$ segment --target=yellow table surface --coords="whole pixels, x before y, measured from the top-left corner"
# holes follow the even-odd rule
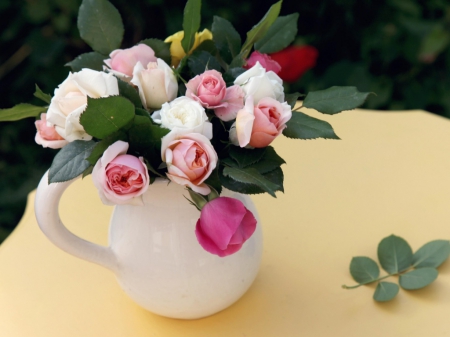
[[[450,121],[422,111],[394,112],[388,113],[364,110],[356,110],[333,116],[325,116],[309,110],[311,115],[330,121],[341,140],[293,140],[281,137],[273,145],[287,163],[283,168],[285,175],[285,194],[279,193],[277,200],[263,194],[253,198],[261,215],[265,242],[262,266],[255,282],[243,298],[226,310],[205,319],[186,321],[159,317],[140,308],[123,293],[111,272],[98,266],[70,256],[52,245],[39,230],[35,220],[33,207],[34,193],[30,194],[26,212],[17,229],[0,247],[0,337],[14,337],[165,336],[224,336],[228,337],[273,336],[334,336],[450,336],[450,262],[445,262],[439,269],[439,278],[431,285],[421,290],[400,292],[396,299],[387,303],[375,303],[372,298],[375,286],[366,286],[353,290],[342,290],[341,284],[354,284],[348,270],[352,256],[368,256],[376,259],[377,244],[383,238],[393,233],[405,238],[415,250],[430,240],[450,238]],[[91,180],[87,178],[72,185],[63,197],[61,215],[69,229],[86,239],[106,245],[108,221],[112,208],[101,204]]]

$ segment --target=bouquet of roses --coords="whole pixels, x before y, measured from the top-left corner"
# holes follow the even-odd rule
[[[201,0],[188,0],[184,11],[183,30],[164,40],[147,39],[128,49],[120,49],[123,33],[122,19],[116,8],[106,0],[83,0],[79,10],[78,25],[81,36],[95,51],[79,56],[68,64],[72,69],[65,81],[56,88],[53,97],[44,93],[36,86],[36,96],[48,104],[44,106],[21,104],[0,111],[0,121],[11,121],[29,117],[36,118],[36,142],[45,147],[60,148],[49,170],[49,183],[59,183],[90,174],[104,204],[142,204],[142,196],[155,179],[161,178],[186,187],[192,204],[201,212],[196,228],[196,235],[201,246],[210,253],[225,256],[236,252],[253,233],[257,222],[252,213],[237,199],[220,196],[223,188],[246,194],[267,193],[275,197],[275,191],[283,191],[283,173],[281,167],[285,162],[270,145],[278,135],[300,139],[328,138],[338,139],[330,124],[297,111],[302,107],[312,108],[324,113],[333,114],[360,106],[369,94],[357,92],[355,87],[334,87],[306,95],[301,106],[294,110],[299,93],[285,94],[279,75],[280,65],[267,55],[284,49],[291,44],[297,33],[298,14],[279,16],[281,1],[271,6],[267,13],[247,34],[244,43],[230,22],[215,16],[211,30],[205,29],[199,33]]]

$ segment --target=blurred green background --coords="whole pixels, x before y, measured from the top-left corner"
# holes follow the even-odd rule
[[[303,92],[326,88],[333,85],[355,85],[359,90],[377,92],[366,104],[365,108],[385,110],[423,109],[450,118],[450,0],[387,0],[382,2],[367,0],[284,0],[281,15],[300,12],[297,44],[313,45],[319,52],[318,64],[288,89]],[[0,108],[7,108],[21,102],[36,102],[33,96],[35,82],[45,92],[50,93],[67,77],[69,69],[63,66],[80,54],[91,50],[80,38],[76,25],[76,16],[81,0],[0,0],[0,76]],[[28,193],[36,187],[41,176],[49,167],[56,151],[42,148],[34,143],[35,129],[33,120],[0,124],[0,243],[21,219]],[[122,16],[125,26],[124,48],[132,46],[145,38],[153,37],[162,39],[181,29],[182,15],[185,1],[142,0],[138,1],[112,0]],[[202,6],[202,28],[210,28],[213,14],[230,20],[244,38],[246,33],[269,9],[256,0],[242,0],[234,2],[222,0],[204,0]]]

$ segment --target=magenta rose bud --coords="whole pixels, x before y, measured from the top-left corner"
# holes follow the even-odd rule
[[[210,253],[223,257],[233,254],[240,250],[245,241],[249,239],[254,232],[256,228],[257,221],[251,211],[246,208],[241,201],[233,198],[225,197],[219,197],[209,202],[202,208],[200,217],[196,225],[196,234],[198,241],[203,248]]]
[[[249,69],[253,67],[258,62],[260,63],[262,67],[266,69],[266,71],[272,71],[276,74],[278,74],[281,70],[282,69],[279,63],[271,58],[268,54],[263,54],[257,51],[254,51],[247,60],[246,65],[242,68],[247,69]]]
[[[143,205],[142,196],[147,190],[149,185],[149,177],[147,167],[143,161],[142,157],[138,158],[134,156],[126,154],[129,146],[127,142],[117,141],[108,148],[97,162],[93,170],[92,175],[94,184],[98,190],[102,202],[107,205],[126,204]]]

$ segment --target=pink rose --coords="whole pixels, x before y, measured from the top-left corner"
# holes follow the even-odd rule
[[[243,147],[249,145],[255,148],[260,148],[268,146],[286,128],[286,124],[292,116],[292,112],[290,107],[286,102],[281,103],[274,99],[269,97],[261,99],[255,107],[253,104],[253,99],[250,95],[247,99],[244,109],[240,110],[237,115],[236,122],[230,131],[230,139],[233,144]]]
[[[216,153],[208,138],[201,134],[197,133],[182,134],[182,130],[175,129],[162,139],[162,160],[166,162],[168,171],[167,175],[170,180],[178,184],[189,187],[196,192],[205,195],[209,194],[211,190],[204,182],[210,175],[216,166],[218,158]]]
[[[237,85],[227,88],[221,73],[215,70],[207,70],[204,73],[193,78],[186,84],[186,96],[198,101],[202,106],[208,109],[214,109],[216,115],[222,120],[227,121],[234,119],[237,113],[243,106],[244,93],[242,89]]]
[[[200,244],[205,250],[213,254],[223,257],[234,253],[241,249],[243,243],[249,239],[254,232],[256,228],[257,221],[251,211],[246,208],[241,201],[233,198],[225,197],[219,197],[209,202],[202,208],[200,217],[196,225],[196,229],[195,233]]]
[[[98,190],[101,199],[103,203],[108,205],[123,204],[143,205],[142,196],[148,188],[149,182],[149,177],[147,167],[143,161],[142,157],[138,158],[134,156],[126,154],[129,146],[127,142],[117,141],[108,148],[97,162],[92,172],[93,182]]]
[[[153,49],[148,46],[144,44],[140,44],[133,47],[124,50],[120,49],[115,50],[110,53],[110,59],[104,60],[104,62],[115,75],[128,82],[133,75],[133,68],[139,61],[145,68],[149,62],[157,62]]]
[[[274,60],[267,54],[263,54],[258,51],[254,51],[247,60],[246,65],[243,66],[244,69],[249,69],[253,67],[258,62],[260,63],[262,67],[266,69],[266,71],[272,71],[276,74],[278,74],[281,70],[282,69],[279,63]]]
[[[41,113],[41,119],[35,121],[35,124],[37,131],[35,138],[36,143],[43,146],[45,148],[59,149],[68,144],[68,141],[67,141],[57,133],[54,126],[47,122],[46,113]]]

